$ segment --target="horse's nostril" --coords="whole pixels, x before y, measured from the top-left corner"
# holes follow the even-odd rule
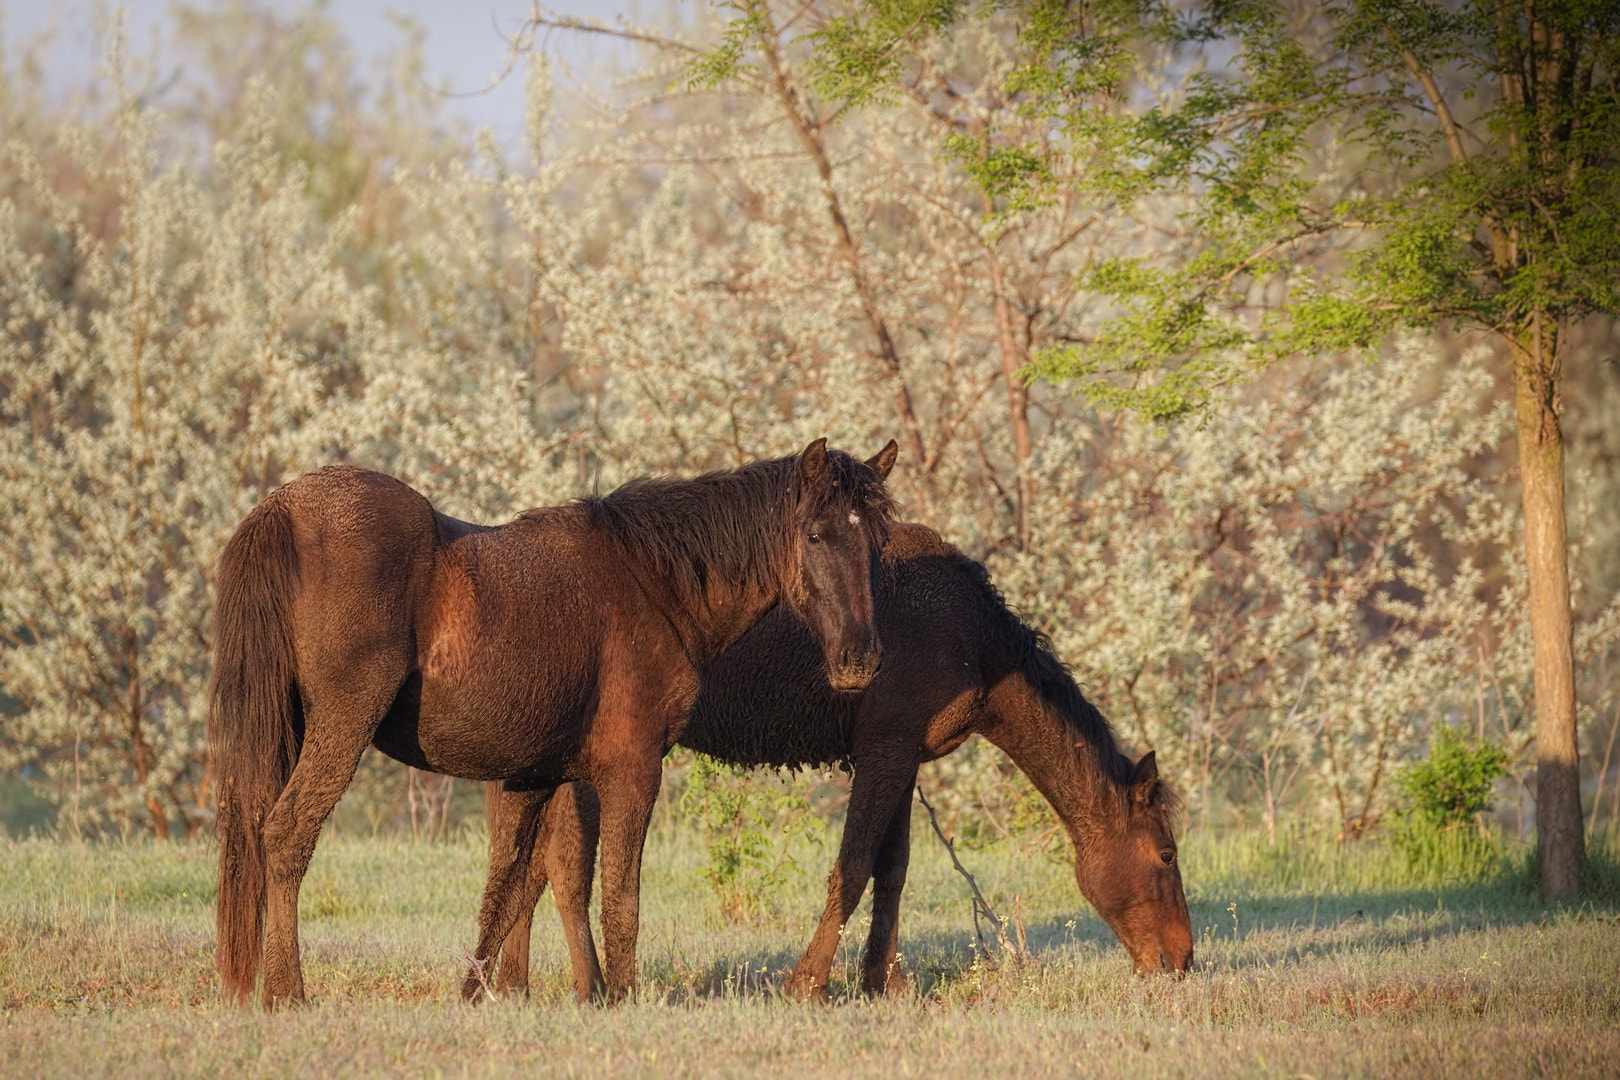
[[[835,689],[845,692],[857,692],[866,689],[876,675],[878,664],[866,650],[845,648],[838,651],[835,662],[831,665],[828,673],[831,684]]]
[[[879,662],[879,651],[874,645],[861,648],[845,648],[840,650],[837,657],[837,665],[840,671],[853,674],[868,675],[877,669]]]

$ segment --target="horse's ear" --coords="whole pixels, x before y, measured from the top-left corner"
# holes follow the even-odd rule
[[[1157,790],[1159,781],[1155,752],[1150,750],[1135,764],[1130,784],[1132,801],[1138,807],[1150,805]]]
[[[828,474],[828,463],[827,442],[826,438],[818,438],[810,443],[801,454],[799,460],[800,475],[804,488],[808,490],[816,488],[824,481]]]
[[[892,438],[877,454],[867,460],[865,464],[875,472],[881,480],[886,480],[892,470],[898,455],[898,443]]]

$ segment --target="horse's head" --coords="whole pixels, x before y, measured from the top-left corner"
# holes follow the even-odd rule
[[[799,481],[791,564],[795,569],[788,582],[787,596],[824,651],[829,681],[837,691],[858,691],[867,687],[877,672],[881,649],[875,627],[872,579],[878,571],[892,507],[883,485],[897,457],[897,445],[892,441],[864,463],[840,451],[827,451],[825,439],[816,439],[798,458]]]
[[[1193,959],[1193,940],[1178,862],[1177,847],[1173,831],[1175,799],[1159,779],[1154,752],[1148,752],[1135,766],[1123,801],[1122,820],[1098,831],[1077,852],[1076,873],[1082,891],[1129,951],[1137,975],[1188,971]]]

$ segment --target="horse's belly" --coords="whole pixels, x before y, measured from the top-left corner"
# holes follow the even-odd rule
[[[751,766],[791,767],[831,765],[845,761],[849,755],[848,708],[814,687],[795,703],[778,703],[767,694],[743,700],[743,695],[729,695],[729,686],[717,689],[712,681],[707,683],[686,723],[679,729],[678,744],[730,763]]]
[[[591,681],[584,672],[564,670],[534,659],[520,672],[480,674],[476,668],[456,678],[422,672],[412,678],[417,682],[414,702],[409,699],[409,683],[379,728],[373,744],[389,756],[416,767],[469,779],[564,778],[578,759],[585,729],[584,717],[592,694]]]
[[[417,714],[407,732],[401,724],[378,740],[409,737],[406,752],[418,756],[431,770],[472,779],[563,776],[578,759],[598,676],[600,627],[582,603],[576,583],[547,574],[527,579],[521,596],[502,584],[508,576],[498,566],[486,566],[483,589],[475,589],[473,576],[454,562],[440,565],[426,616],[419,625],[417,666],[420,689]]]

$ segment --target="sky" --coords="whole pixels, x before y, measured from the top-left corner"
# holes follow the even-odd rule
[[[401,32],[388,18],[390,11],[411,18],[425,30],[424,57],[434,79],[443,78],[452,91],[474,91],[486,85],[503,67],[506,46],[498,29],[511,34],[533,9],[533,0],[327,0],[326,9],[341,24],[360,56],[362,71],[369,70],[371,56],[401,41]],[[9,49],[48,30],[55,31],[49,71],[65,73],[52,79],[52,90],[66,90],[70,74],[91,70],[98,59],[94,35],[98,9],[120,7],[128,9],[132,44],[142,48],[154,30],[166,24],[172,0],[125,0],[117,4],[83,0],[0,0],[0,28]],[[451,99],[447,110],[479,126],[489,126],[501,142],[515,142],[521,138],[524,113],[521,76],[509,78],[486,94]],[[588,35],[557,35],[548,43],[577,70],[600,69],[614,60],[612,46]],[[646,5],[618,0],[550,0],[544,5],[550,12],[615,21],[623,15],[637,20]],[[302,0],[280,0],[289,9],[305,6]]]

